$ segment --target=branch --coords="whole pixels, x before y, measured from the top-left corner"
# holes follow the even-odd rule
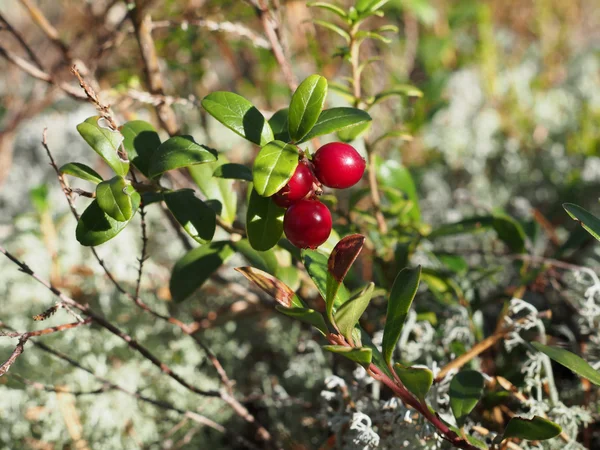
[[[0,336],[14,337],[14,338],[18,337],[19,341],[13,352],[7,361],[0,366],[0,377],[7,373],[18,357],[23,353],[25,344],[32,337],[40,336],[66,330],[91,323],[92,319],[91,318],[81,322],[76,322],[47,328],[40,330],[22,333],[14,332],[0,332]],[[5,325],[0,322],[0,326]]]
[[[150,93],[156,95],[164,95],[164,86],[162,77],[160,72],[157,53],[151,33],[152,27],[152,21],[150,15],[144,12],[141,0],[135,0],[135,7],[131,12],[131,18],[139,45],[141,54],[145,69]],[[178,133],[179,129],[176,120],[174,112],[170,105],[162,103],[155,106],[159,121],[164,129],[172,136]]]

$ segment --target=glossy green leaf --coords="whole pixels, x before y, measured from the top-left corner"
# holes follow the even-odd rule
[[[258,109],[250,102],[242,96],[229,92],[218,91],[207,95],[201,102],[205,110],[217,120],[237,134],[258,145],[263,146],[274,139],[273,133],[268,123]]]
[[[484,379],[481,373],[473,370],[463,370],[455,375],[450,384],[449,392],[450,400],[450,405],[454,415],[460,425],[467,415],[472,411],[483,395],[484,383]]]
[[[338,242],[333,249],[328,259],[327,266],[326,294],[325,298],[327,316],[332,323],[335,323],[333,319],[334,302],[338,291],[342,285],[343,281],[355,260],[358,256],[364,245],[365,237],[359,234],[354,234],[345,237]]]
[[[570,203],[564,203],[563,207],[570,217],[575,220],[579,222],[582,227],[596,239],[600,241],[600,219],[599,219],[588,211],[580,206]]]
[[[301,308],[297,307],[287,308],[277,305],[276,309],[283,314],[295,319],[313,326],[320,331],[323,335],[327,335],[329,332],[326,325],[323,315],[317,311],[309,308]]]
[[[304,306],[293,290],[286,285],[281,281],[267,272],[251,267],[239,267],[234,269],[256,285],[261,289],[279,303],[283,308],[303,308]]]
[[[328,257],[319,251],[304,249],[301,253],[303,262],[308,273],[318,290],[323,299],[326,299],[328,271]],[[348,291],[343,282],[339,287],[334,298],[332,311],[335,312],[350,296]]]
[[[307,6],[312,7],[316,7],[327,10],[334,13],[343,19],[347,19],[347,14],[340,6],[334,5],[330,3],[318,1],[311,2],[307,2]]]
[[[301,83],[293,94],[289,108],[288,117],[288,128],[289,134],[292,140],[297,142],[306,136],[316,123],[323,108],[325,102],[327,91],[327,80],[323,77],[319,75],[311,75]]]
[[[213,177],[213,173],[221,165],[227,163],[227,159],[222,154],[217,162],[210,163],[192,166],[188,168],[190,175],[202,193],[208,199],[206,203],[211,205],[215,211],[223,220],[226,224],[232,224],[236,217],[237,207],[237,193],[233,186],[234,182],[233,180],[218,178]]]
[[[370,122],[372,119],[368,113],[359,109],[348,107],[336,107],[322,111],[313,127],[310,131],[299,143],[309,141],[315,137],[335,132]]]
[[[423,402],[433,383],[433,375],[432,371],[426,368],[414,367],[405,367],[400,364],[394,364],[394,370],[406,388],[420,400]]]
[[[158,176],[167,171],[205,163],[213,162],[217,160],[217,152],[213,149],[197,143],[192,136],[174,136],[161,144],[153,154],[149,169],[149,175],[153,178]]]
[[[161,144],[160,137],[152,125],[147,122],[139,120],[134,120],[126,123],[119,128],[124,138],[123,144],[131,162],[139,171],[147,177],[150,177],[149,173],[149,169],[153,154]]]
[[[274,134],[274,139],[280,141],[289,142],[290,138],[288,130],[288,119],[289,111],[288,107],[283,109],[279,110],[269,119],[269,124],[271,127]]]
[[[299,149],[294,145],[285,143],[281,141],[273,141],[262,147],[254,162],[252,174],[253,172],[254,187],[258,194],[265,197],[269,197],[276,193],[284,187],[293,175],[299,162]]]
[[[418,288],[421,274],[421,265],[414,269],[405,268],[399,272],[394,282],[389,296],[386,319],[382,344],[382,352],[386,363],[390,364],[393,353],[402,331],[403,326],[409,310]]]
[[[529,440],[545,440],[553,438],[557,436],[562,432],[562,428],[557,424],[539,416],[535,416],[531,419],[528,419],[520,417],[515,417],[511,418],[503,434],[497,436],[494,440],[495,443],[500,443],[503,439],[515,438]]]
[[[372,357],[372,349],[364,347],[362,348],[354,348],[345,346],[337,345],[324,345],[323,349],[343,356],[363,366],[367,366],[371,363]]]
[[[226,261],[236,252],[228,241],[216,241],[194,249],[185,254],[182,258],[177,261],[172,271],[169,287],[173,300],[180,303],[191,295]]]
[[[409,170],[395,159],[391,159],[383,160],[382,158],[376,157],[377,177],[380,185],[397,189],[406,195],[411,202],[411,206],[407,213],[412,220],[418,222],[421,220],[421,214],[419,206],[419,200],[414,181]],[[401,199],[389,192],[385,193],[389,198],[391,202],[399,202]]]
[[[596,370],[586,361],[577,355],[561,348],[547,346],[537,342],[530,343],[539,351],[545,354],[553,360],[569,369],[580,376],[588,380],[598,386],[600,386],[600,372]]]
[[[98,173],[88,166],[84,164],[75,162],[72,162],[65,164],[58,169],[60,173],[76,177],[97,184],[103,181],[102,177]]]
[[[249,242],[255,250],[264,251],[268,250],[277,244],[283,233],[283,218],[285,213],[285,209],[278,206],[268,197],[263,197],[254,189],[252,190],[248,204],[246,220],[246,228]]]
[[[121,159],[118,153],[121,147],[123,140],[123,136],[120,132],[111,130],[105,120],[99,116],[94,116],[87,119],[82,123],[77,126],[77,130],[84,139],[92,148],[97,153],[101,156],[110,167],[114,170],[116,174],[125,177],[129,170],[129,162]]]
[[[472,445],[477,448],[481,450],[490,450],[486,443],[481,440],[474,437],[466,433],[460,429],[444,421],[448,425],[449,429],[453,431],[464,442],[465,440]]]
[[[233,244],[237,251],[243,255],[252,266],[276,276],[276,272],[279,267],[279,263],[277,259],[274,249],[272,249],[265,251],[258,251],[253,248],[252,247],[247,239],[241,239]]]
[[[360,293],[346,301],[336,312],[334,316],[334,320],[337,327],[341,334],[351,343],[353,343],[353,339],[352,334],[355,327],[358,323],[360,318],[366,309],[372,297],[375,286],[371,281]]]
[[[76,238],[81,245],[86,246],[96,246],[106,242],[114,237],[122,231],[127,225],[129,221],[120,222],[107,215],[101,208],[95,199],[86,209],[81,216],[76,227]]]
[[[127,221],[132,217],[133,213],[139,206],[141,199],[140,194],[136,192],[129,182],[120,176],[116,176],[111,179],[98,184],[96,190],[96,200],[100,208],[110,217],[119,222],[123,222]]]
[[[231,163],[227,163],[219,166],[214,170],[213,176],[219,178],[232,179],[243,180],[253,182],[252,170],[246,166],[241,164]]]
[[[350,42],[351,37],[349,33],[345,30],[340,27],[339,26],[327,21],[323,20],[311,20],[314,24],[325,28],[336,33],[342,37],[347,41],[345,42]]]
[[[204,244],[212,240],[216,229],[216,215],[214,210],[196,196],[193,190],[189,189],[181,189],[183,190],[165,192],[163,196],[167,206],[177,221],[192,238],[200,244]]]
[[[367,121],[341,130],[337,132],[337,136],[340,141],[348,143],[353,141],[366,132],[370,127],[372,122]]]

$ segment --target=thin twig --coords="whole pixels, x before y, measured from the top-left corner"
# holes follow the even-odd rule
[[[0,22],[3,23],[5,28],[12,34],[32,60],[39,69],[43,70],[43,66],[41,62],[35,53],[31,48],[26,42],[24,38],[7,20],[0,12]]]

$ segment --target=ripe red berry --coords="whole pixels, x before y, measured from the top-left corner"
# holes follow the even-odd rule
[[[314,178],[312,172],[305,163],[300,162],[290,180],[281,190],[272,196],[273,201],[279,206],[285,208],[289,207],[293,203],[307,196],[312,189]]]
[[[317,200],[309,199],[304,199],[296,202],[289,207],[284,216],[284,231],[287,238],[294,246],[301,248],[316,248],[325,242],[329,236],[332,229],[332,219],[329,209],[322,203]]]
[[[328,187],[342,189],[350,187],[357,183],[361,178],[365,170],[366,162],[353,147],[347,144],[339,142],[333,142],[325,145],[319,148],[315,153],[312,161],[314,165],[315,175],[322,184]]]

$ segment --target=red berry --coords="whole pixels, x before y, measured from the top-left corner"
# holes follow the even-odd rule
[[[293,203],[307,196],[312,189],[314,178],[312,172],[305,163],[300,162],[290,180],[281,190],[272,196],[273,200],[278,206],[286,208],[290,206]]]
[[[361,178],[365,170],[366,162],[353,147],[347,144],[339,142],[333,142],[325,145],[319,148],[314,155],[312,160],[314,165],[315,175],[322,184],[328,187],[342,189],[350,187],[356,184]]]
[[[296,202],[289,207],[284,216],[284,229],[287,239],[295,246],[301,248],[316,248],[325,242],[329,236],[332,229],[332,218],[329,209],[322,203],[317,200],[307,199],[303,199]]]

